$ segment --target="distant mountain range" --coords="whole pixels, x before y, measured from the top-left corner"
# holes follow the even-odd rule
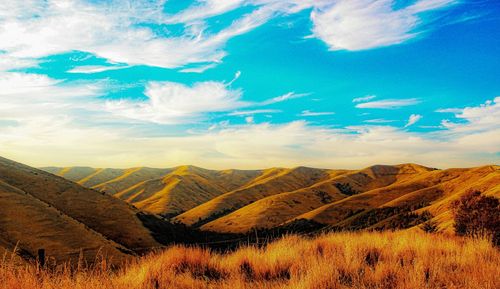
[[[443,231],[451,231],[453,223],[450,208],[451,202],[470,190],[478,190],[500,198],[500,167],[495,165],[472,168],[439,170],[414,164],[390,165],[376,165],[360,170],[337,170],[302,167],[255,170],[210,170],[189,166],[164,169],[142,168],[120,169],[102,169],[83,167],[60,168],[52,167],[37,169],[0,157],[0,254],[18,249],[17,254],[26,259],[36,258],[37,250],[43,248],[54,261],[76,260],[82,256],[91,262],[99,253],[116,262],[171,243],[204,243],[230,239],[236,236],[249,240],[255,235],[278,236],[284,232],[312,232],[320,230],[401,229],[414,229],[431,220]]]

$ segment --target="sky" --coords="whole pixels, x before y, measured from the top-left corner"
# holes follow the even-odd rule
[[[375,164],[417,163],[437,168],[466,167],[500,163],[500,1],[418,0],[203,0],[196,1],[176,0],[103,1],[98,0],[5,0],[0,2],[0,155],[34,166],[151,167],[170,167],[187,164],[216,169],[236,168],[245,169],[304,166],[331,168],[360,168]]]

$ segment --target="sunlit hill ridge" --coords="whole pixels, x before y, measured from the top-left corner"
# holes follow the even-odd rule
[[[208,231],[223,233],[245,233],[256,230],[288,226],[306,221],[315,225],[354,229],[373,228],[410,228],[430,219],[437,222],[441,230],[448,231],[452,230],[452,223],[449,204],[470,190],[478,190],[487,195],[500,196],[500,166],[492,165],[472,168],[436,169],[415,164],[377,165],[358,170],[319,169],[304,167],[255,170],[209,170],[191,166],[184,166],[167,169],[137,168],[127,169],[99,169],[79,167],[43,169],[83,185],[106,193],[127,201],[142,210],[167,217],[174,221]]]

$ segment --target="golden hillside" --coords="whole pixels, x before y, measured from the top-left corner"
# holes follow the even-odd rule
[[[418,212],[429,211],[442,228],[450,231],[452,223],[450,209],[451,202],[470,190],[479,190],[487,194],[500,197],[500,166],[487,166],[478,168],[466,169],[454,169],[429,171],[389,186],[376,189],[352,196],[339,201],[328,204],[296,217],[295,219],[304,219],[313,221],[318,223],[351,228],[355,229],[360,226],[376,227],[378,222],[383,224],[386,219],[392,218],[406,209],[410,211]],[[391,209],[395,214],[390,214]]]
[[[12,251],[18,241],[21,249],[20,254],[27,254],[32,258],[37,250],[43,248],[57,261],[70,259],[77,260],[80,249],[92,259],[99,249],[106,255],[114,259],[121,259],[126,256],[119,249],[127,251],[124,247],[106,238],[97,232],[86,227],[81,223],[62,213],[55,208],[22,191],[0,181],[0,226],[2,233],[0,237],[0,243],[4,243],[6,248]]]
[[[162,246],[156,239],[159,233],[149,228],[156,222],[164,222],[154,216],[145,214],[122,201],[111,196],[94,190],[85,188],[75,183],[40,170],[23,165],[0,157],[0,232],[0,247],[12,250],[19,241],[20,253],[30,257],[36,256],[37,249],[45,249],[49,255],[57,260],[64,260],[78,257],[80,250],[93,259],[98,251],[116,259],[122,259],[135,251],[140,252],[152,247]]]
[[[252,203],[266,197],[295,190],[313,185],[314,183],[323,181],[329,177],[330,175],[328,170],[317,169],[304,167],[300,167],[292,169],[281,169],[281,168],[265,170],[262,175],[243,187],[224,194],[186,212],[176,217],[175,220],[190,225],[200,225],[209,221],[225,215],[229,213]]]
[[[487,166],[476,168],[450,169],[440,170],[413,164],[396,165],[377,165],[359,170],[337,170],[300,167],[291,169],[277,168],[250,171],[228,170],[222,171],[208,170],[191,166],[184,166],[168,169],[155,169],[137,168],[124,170],[77,168],[52,168],[51,171],[80,183],[109,193],[147,211],[172,217],[174,221],[208,231],[223,233],[247,233],[252,231],[294,227],[308,224],[314,227],[326,227],[338,229],[359,229],[410,228],[432,219],[439,223],[441,229],[448,230],[453,226],[449,209],[450,203],[467,191],[477,190],[500,197],[500,175],[498,166]]]
[[[430,170],[431,169],[411,164],[395,166],[374,166],[358,171],[332,171],[330,178],[316,183],[311,186],[293,191],[274,195],[262,199],[202,226],[201,229],[220,232],[233,232],[244,233],[254,229],[269,229],[278,226],[294,217],[310,211],[327,204],[342,200],[352,194],[356,194],[393,184]]]
[[[87,187],[102,191],[124,200],[143,210],[156,214],[168,216],[177,215],[212,199],[222,194],[242,186],[262,173],[257,170],[225,170],[221,171],[209,170],[192,166],[182,166],[174,168],[163,169],[147,168],[143,167],[126,169],[110,169],[79,167],[70,167],[66,168],[48,167],[42,169],[63,177]]]

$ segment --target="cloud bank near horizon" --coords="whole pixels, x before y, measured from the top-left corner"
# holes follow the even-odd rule
[[[416,162],[435,167],[465,166],[500,162],[500,98],[490,94],[480,95],[482,104],[477,100],[436,107],[436,99],[425,95],[397,95],[374,88],[364,92],[352,88],[336,95],[340,89],[335,78],[323,80],[333,66],[328,61],[350,55],[370,57],[369,50],[382,54],[386,47],[394,48],[428,37],[437,27],[449,24],[442,15],[460,5],[458,0],[418,0],[408,4],[387,0],[322,0],[318,1],[268,0],[195,1],[178,9],[169,9],[169,1],[85,1],[81,0],[15,1],[7,0],[0,4],[0,154],[35,166],[58,165],[85,165],[97,167],[168,166],[191,164],[212,168],[255,168],[304,165],[320,167],[357,168],[377,163]],[[280,58],[290,47],[272,52],[263,42],[281,45],[279,39],[254,35],[261,29],[267,29],[265,35],[280,35],[285,32],[295,34],[287,45],[314,46],[319,56],[298,53],[285,63]],[[249,43],[266,49],[266,64],[276,59],[277,63],[269,66],[270,71],[251,71],[249,63],[262,60],[245,56],[248,51],[233,44],[244,38]],[[283,78],[281,72],[296,69],[289,62],[307,71],[309,65],[319,69],[313,80],[294,76]],[[397,86],[388,73],[386,87]],[[361,74],[374,68],[366,66],[358,69]],[[356,81],[366,81],[368,72]],[[306,86],[313,81],[318,87]]]

